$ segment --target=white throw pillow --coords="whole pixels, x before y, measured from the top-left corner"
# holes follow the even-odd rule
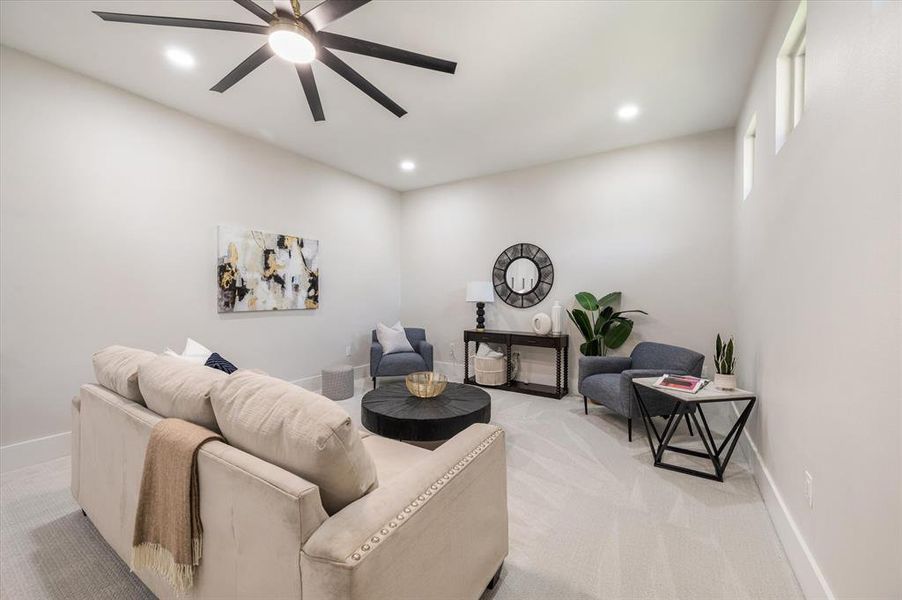
[[[401,352],[415,352],[407,338],[405,331],[399,321],[394,327],[388,327],[382,323],[378,323],[376,331],[377,339],[382,346],[384,355]]]
[[[187,338],[184,351],[180,354],[167,347],[162,354],[172,357],[179,358],[195,364],[204,365],[213,352],[192,338]]]

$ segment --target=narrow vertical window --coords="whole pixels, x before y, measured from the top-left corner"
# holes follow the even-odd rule
[[[792,55],[792,59],[793,109],[793,129],[799,122],[804,109],[805,99],[805,65],[806,37],[804,31]]]
[[[754,182],[755,160],[755,147],[757,127],[757,118],[756,114],[752,116],[743,139],[743,169],[742,173],[743,191],[743,199],[746,199],[750,193]]]
[[[780,150],[790,132],[798,125],[805,107],[806,40],[807,0],[801,0],[777,57],[776,70],[775,152]]]

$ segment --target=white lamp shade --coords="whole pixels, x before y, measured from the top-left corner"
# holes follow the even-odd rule
[[[487,281],[476,281],[474,282],[468,282],[467,287],[466,302],[494,302],[494,295],[492,283]]]

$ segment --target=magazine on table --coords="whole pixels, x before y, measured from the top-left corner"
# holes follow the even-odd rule
[[[694,394],[707,385],[709,380],[692,376],[684,375],[671,375],[665,374],[658,379],[654,385],[656,387],[678,391],[686,393]]]

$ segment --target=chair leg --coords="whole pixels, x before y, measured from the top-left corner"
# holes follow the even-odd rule
[[[373,389],[376,389],[376,377],[374,377],[372,378],[373,384]]]
[[[689,418],[688,414],[685,414],[684,416],[688,429],[690,436],[694,436],[693,431],[690,419]]]
[[[584,411],[587,416],[588,414],[587,402],[587,398],[585,395],[583,396],[584,402]]]
[[[628,441],[631,442],[632,440],[632,418],[628,418]]]

